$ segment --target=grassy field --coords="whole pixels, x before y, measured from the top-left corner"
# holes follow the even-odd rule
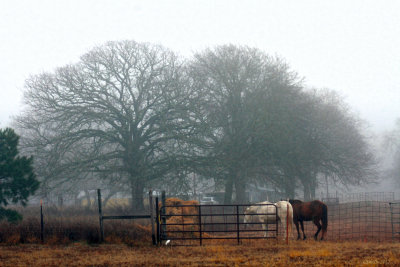
[[[400,243],[350,242],[318,242],[310,241],[293,241],[288,245],[274,241],[260,241],[239,245],[213,245],[186,247],[154,247],[150,245],[141,245],[105,244],[93,246],[80,242],[62,246],[58,245],[53,246],[32,244],[10,246],[6,245],[0,246],[0,266],[295,266],[400,266]]]
[[[151,245],[151,229],[147,221],[116,220],[104,222],[105,240],[104,244],[99,244],[99,224],[96,211],[73,209],[46,209],[44,225],[44,245],[40,239],[40,223],[37,207],[31,207],[21,211],[24,215],[24,220],[16,224],[9,223],[4,221],[0,222],[0,267],[7,266],[160,266],[400,266],[400,242],[390,242],[390,238],[378,243],[372,236],[356,234],[357,241],[339,241],[334,237],[339,235],[332,219],[328,233],[328,241],[316,242],[311,237],[316,228],[310,227],[309,240],[305,241],[299,241],[291,240],[288,246],[282,241],[270,240],[243,240],[241,245],[237,245],[235,240],[203,240],[203,246],[199,246],[197,240],[194,246],[166,246],[156,247]],[[108,214],[124,214],[124,209],[109,209]],[[342,232],[346,232],[346,227],[337,227]],[[369,226],[368,233],[377,228]]]

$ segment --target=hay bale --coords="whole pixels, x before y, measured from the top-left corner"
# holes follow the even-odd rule
[[[166,215],[193,215],[194,217],[198,215],[198,210],[196,206],[197,205],[199,205],[199,202],[195,200],[187,200],[189,201],[182,200],[178,198],[169,198],[167,199],[166,200],[166,207],[167,205],[165,212]],[[176,207],[171,207],[171,206],[175,206]]]
[[[186,201],[178,198],[167,198],[166,203],[165,213],[167,216],[167,223],[169,231],[198,231],[199,229],[198,225],[196,225],[198,222],[198,209],[195,205],[199,205],[199,202],[195,200],[190,200]],[[198,233],[194,232],[193,233],[189,232],[190,233],[174,233],[175,236],[179,235],[180,236],[189,237],[198,236]],[[190,215],[188,216],[181,216],[183,215]]]

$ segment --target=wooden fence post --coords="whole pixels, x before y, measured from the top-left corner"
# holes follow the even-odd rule
[[[42,244],[44,241],[44,226],[43,215],[42,202],[42,198],[40,201],[40,214],[41,228],[41,232],[40,236]]]
[[[157,244],[155,236],[154,219],[154,207],[153,203],[152,190],[150,190],[149,193],[149,207],[151,224],[152,234],[152,241],[153,245],[155,245]]]
[[[100,232],[100,242],[102,242],[104,241],[104,237],[103,220],[102,207],[101,190],[99,189],[97,189],[98,197],[98,206],[99,216]]]

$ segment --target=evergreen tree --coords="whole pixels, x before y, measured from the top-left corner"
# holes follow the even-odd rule
[[[16,221],[22,219],[22,216],[13,210],[4,208],[8,205],[13,204],[20,203],[25,206],[28,198],[28,197],[35,192],[39,185],[33,170],[33,157],[19,156],[18,146],[19,136],[10,128],[3,129],[5,130],[0,129],[0,220],[7,219],[10,221]]]

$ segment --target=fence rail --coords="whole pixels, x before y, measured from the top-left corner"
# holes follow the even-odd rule
[[[240,244],[242,240],[251,239],[278,238],[278,224],[277,209],[275,205],[271,204],[254,204],[261,206],[274,206],[273,212],[268,213],[248,214],[248,222],[244,223],[245,209],[250,205],[163,205],[160,209],[160,233],[159,240],[162,242],[174,240],[174,245],[193,245],[196,241],[201,245],[207,240],[235,240]],[[261,222],[255,217],[264,216],[275,216],[274,222]],[[267,225],[267,229],[262,229],[262,224]]]
[[[102,203],[101,190],[97,188],[98,200],[99,224],[100,226],[100,242],[104,242],[104,220],[116,220],[127,219],[131,220],[138,219],[150,219],[152,228],[151,227],[152,233],[152,238],[153,244],[156,244],[154,221],[153,223],[154,217],[153,212],[154,212],[152,192],[150,190],[149,195],[149,214],[143,215],[114,215],[104,216],[103,214],[102,207]]]

